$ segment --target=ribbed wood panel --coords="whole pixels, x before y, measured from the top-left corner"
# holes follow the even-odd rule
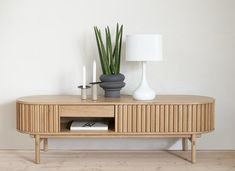
[[[136,104],[138,105],[132,104],[122,104],[115,106],[116,132],[128,133],[129,132],[146,133],[144,132],[151,133],[172,133],[179,132],[177,133],[201,132],[205,132],[210,131],[214,129],[214,104],[186,104],[182,105],[178,104]]]
[[[48,133],[59,132],[59,118],[58,105],[35,105],[23,104],[17,103],[17,113],[16,111],[17,117],[17,129],[24,132],[37,133]]]

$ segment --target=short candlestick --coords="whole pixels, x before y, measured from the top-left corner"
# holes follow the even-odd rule
[[[87,99],[87,89],[91,87],[86,85],[84,89],[83,87],[85,86],[83,85],[77,87],[81,89],[81,99],[83,100]]]

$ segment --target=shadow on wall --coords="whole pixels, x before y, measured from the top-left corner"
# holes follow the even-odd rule
[[[172,138],[173,139],[167,138],[169,139],[157,138],[147,138],[143,139],[137,138],[115,138],[110,139],[106,138],[107,139],[100,138],[88,139],[83,138],[79,139],[53,139],[49,140],[49,148],[54,149],[68,149],[89,150],[138,150],[162,150],[169,149],[176,143],[178,139]]]
[[[8,144],[10,143],[12,132],[18,133],[16,131],[16,105],[15,101],[8,101],[10,102],[1,103],[0,106],[0,127],[1,145]]]
[[[11,101],[6,103],[1,103],[0,106],[0,114],[1,122],[3,122],[6,124],[1,124],[2,126],[7,124],[8,128],[12,129],[16,129],[16,101]]]
[[[0,149],[32,149],[34,145],[34,141],[31,140],[34,140],[30,138],[29,135],[20,133],[16,130],[16,102],[15,100],[11,101],[4,100],[7,102],[3,103],[0,103],[0,134],[1,138],[0,143]]]

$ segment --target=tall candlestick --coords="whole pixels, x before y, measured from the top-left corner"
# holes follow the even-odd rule
[[[86,88],[86,68],[87,67],[83,66],[83,78],[82,76],[83,80],[82,88]]]
[[[96,82],[96,61],[94,59],[93,64],[93,82]]]

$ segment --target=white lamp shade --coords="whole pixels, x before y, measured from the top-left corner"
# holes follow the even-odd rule
[[[129,61],[158,61],[162,60],[162,40],[161,35],[157,34],[139,34],[135,35],[127,35],[126,40],[126,60]]]

